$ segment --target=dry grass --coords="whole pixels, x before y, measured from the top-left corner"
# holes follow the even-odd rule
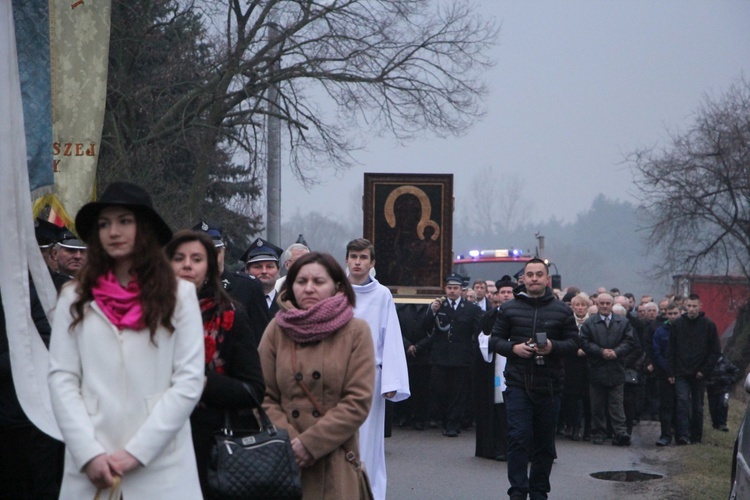
[[[680,489],[686,493],[685,499],[719,499],[728,498],[732,471],[732,456],[738,428],[746,408],[742,401],[731,400],[729,411],[729,422],[730,432],[723,432],[713,429],[707,407],[704,418],[704,432],[702,444],[698,445],[678,447],[674,447],[674,458],[678,465],[673,472],[672,479]]]

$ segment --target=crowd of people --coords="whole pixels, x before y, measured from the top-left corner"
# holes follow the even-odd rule
[[[332,255],[310,251],[302,237],[285,251],[260,237],[243,254],[244,271],[230,273],[224,266],[226,247],[219,227],[203,222],[175,234],[153,207],[149,194],[136,184],[112,183],[97,201],[84,205],[75,218],[76,235],[38,218],[36,225],[37,239],[60,297],[50,326],[31,285],[34,320],[50,352],[49,384],[54,414],[63,437],[62,444],[41,433],[26,419],[14,391],[4,319],[0,342],[2,363],[0,429],[4,439],[0,449],[5,465],[0,473],[0,494],[5,498],[83,498],[118,489],[123,498],[217,498],[209,483],[209,461],[215,433],[229,421],[234,429],[258,427],[253,410],[259,400],[275,426],[287,430],[306,498],[350,498],[359,496],[361,463],[369,474],[374,498],[385,498],[386,484],[384,441],[385,401],[403,401],[410,396],[406,359],[394,303],[389,291],[370,275],[375,263],[374,246],[365,239],[355,239],[346,247],[346,272]]]
[[[15,460],[0,475],[0,490],[6,498],[82,498],[118,486],[126,498],[215,498],[207,479],[213,435],[229,418],[237,429],[256,426],[253,410],[259,400],[275,426],[286,429],[301,473],[304,498],[355,498],[360,494],[359,461],[369,473],[374,498],[385,499],[387,483],[384,437],[387,433],[386,402],[393,402],[396,424],[422,431],[436,426],[449,439],[476,425],[476,456],[507,462],[510,498],[548,498],[556,437],[629,447],[633,427],[643,419],[660,420],[661,431],[654,445],[701,443],[703,428],[703,399],[707,391],[713,428],[727,432],[727,392],[740,373],[721,353],[716,327],[701,310],[700,297],[667,297],[658,303],[603,287],[589,295],[573,287],[553,291],[546,262],[531,258],[516,279],[477,280],[469,287],[466,278],[453,273],[445,278],[444,295],[425,305],[404,303],[397,311],[390,291],[375,279],[375,247],[362,237],[348,243],[343,268],[332,255],[311,251],[302,238],[284,250],[259,237],[242,255],[244,272],[230,273],[225,267],[226,246],[220,227],[203,222],[173,234],[144,189],[129,183],[112,183],[97,201],[85,205],[75,217],[76,234],[38,219],[36,236],[60,297],[51,326],[32,291],[32,316],[50,352],[49,384],[53,408],[65,447],[41,433],[25,418],[14,393],[9,364],[2,363],[0,432],[7,440],[0,453]],[[19,452],[18,438],[34,445]],[[49,464],[41,470],[35,462],[41,457]]]
[[[507,462],[510,498],[548,498],[550,468],[555,457],[555,436],[601,445],[630,446],[633,427],[643,420],[660,421],[660,434],[654,437],[654,446],[697,444],[702,441],[704,392],[708,394],[712,428],[726,432],[729,388],[741,377],[738,369],[722,354],[716,327],[701,309],[700,297],[694,294],[687,297],[666,296],[658,304],[646,294],[637,302],[634,295],[603,287],[588,295],[576,287],[559,290],[550,289],[548,270],[543,260],[531,259],[515,281],[508,275],[495,282],[479,279],[470,284],[464,276],[452,275],[445,280],[445,296],[430,304],[431,317],[421,323],[407,314],[401,319],[409,368],[412,397],[395,408],[397,424],[419,430],[441,426],[444,437],[455,437],[470,426],[476,424],[476,456]]]

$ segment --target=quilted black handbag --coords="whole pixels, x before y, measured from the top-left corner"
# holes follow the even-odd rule
[[[207,474],[208,487],[214,497],[224,499],[301,499],[302,489],[300,472],[295,460],[288,433],[283,429],[278,429],[273,425],[249,386],[245,386],[256,404],[261,430],[232,430],[228,412],[225,418],[225,428],[215,435],[215,443],[211,451]]]

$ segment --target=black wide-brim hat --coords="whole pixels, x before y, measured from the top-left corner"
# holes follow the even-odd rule
[[[161,245],[165,245],[172,237],[172,231],[168,225],[155,210],[150,195],[142,188],[134,184],[125,182],[114,182],[107,186],[102,196],[97,201],[88,203],[79,210],[75,219],[75,226],[79,236],[84,241],[89,243],[92,232],[97,226],[98,217],[102,209],[113,206],[121,206],[138,213],[152,224],[158,240]]]

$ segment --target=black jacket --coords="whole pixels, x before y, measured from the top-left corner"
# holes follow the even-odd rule
[[[701,311],[696,319],[690,319],[685,313],[673,322],[669,338],[669,348],[668,355],[670,376],[694,376],[699,371],[706,377],[710,375],[721,353],[720,342],[715,324]]]
[[[242,305],[249,319],[253,342],[257,349],[264,331],[270,320],[268,308],[262,286],[258,280],[251,276],[239,273],[230,273],[225,269],[220,277],[225,290],[233,299]]]
[[[446,298],[436,314],[429,308],[423,323],[423,327],[432,329],[432,334],[417,344],[417,353],[428,347],[432,348],[430,360],[433,365],[454,367],[461,366],[469,367],[472,363],[472,343],[480,331],[481,309],[477,305],[462,299],[454,311]]]
[[[507,357],[505,373],[507,385],[524,388],[529,392],[544,394],[555,394],[561,392],[564,376],[562,358],[575,353],[578,348],[578,330],[571,308],[554,296],[552,291],[548,286],[543,297],[533,298],[528,296],[524,286],[520,285],[514,289],[514,299],[504,303],[500,307],[490,341],[490,350]],[[544,358],[544,365],[535,364],[535,358],[521,358],[513,352],[513,345],[526,342],[540,332],[545,332],[548,339],[552,341],[552,352]]]
[[[589,380],[591,384],[610,387],[625,383],[625,365],[627,357],[634,350],[635,346],[632,327],[628,319],[619,315],[613,314],[608,328],[599,314],[595,314],[588,318],[581,328],[581,340],[582,348],[587,355]],[[602,354],[604,349],[613,349],[617,357],[613,360],[604,359]]]

